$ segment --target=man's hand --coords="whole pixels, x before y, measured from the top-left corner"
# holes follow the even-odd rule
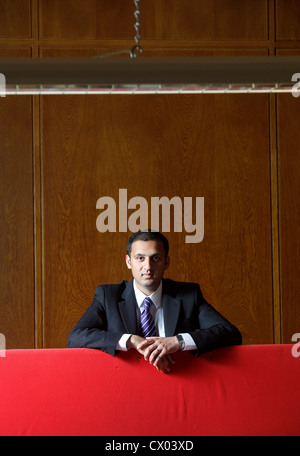
[[[170,363],[174,364],[173,356],[169,356],[180,349],[180,345],[176,336],[172,337],[152,337],[144,339],[137,347],[138,351],[142,350],[144,355],[145,360],[149,360],[149,363],[152,364],[160,370],[161,365],[166,362],[166,367],[164,370],[170,371]]]
[[[141,343],[147,340],[142,337],[137,335],[131,335],[128,340],[126,345],[129,349],[133,348],[139,352],[140,354],[144,355],[144,349],[140,349],[138,348]]]
[[[172,355],[166,355],[162,357],[156,362],[158,363],[153,364],[159,372],[160,371],[166,373],[171,371],[171,365],[176,363],[175,362],[172,356]]]
[[[127,342],[128,349],[133,348],[137,351],[144,356],[145,360],[149,360],[150,364],[153,364],[159,371],[164,372],[171,372],[171,365],[175,363],[173,357],[169,354],[177,351],[180,347],[177,339],[175,336],[176,342],[173,337],[166,338],[162,338],[154,337],[146,339],[140,336],[136,335],[131,335]],[[161,345],[159,345],[159,340],[162,341],[164,348],[164,355],[156,348]]]

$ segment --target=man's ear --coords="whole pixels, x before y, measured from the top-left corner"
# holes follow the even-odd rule
[[[166,271],[169,267],[170,263],[170,259],[169,255],[166,259],[165,268]]]
[[[131,265],[131,261],[129,256],[127,254],[126,257],[126,264],[128,268],[128,269],[132,269]]]

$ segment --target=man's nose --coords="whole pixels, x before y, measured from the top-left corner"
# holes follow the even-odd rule
[[[145,258],[144,264],[144,268],[146,269],[150,269],[151,267],[151,258]]]

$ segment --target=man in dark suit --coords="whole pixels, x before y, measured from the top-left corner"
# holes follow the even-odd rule
[[[215,310],[203,297],[198,284],[179,282],[163,278],[164,272],[170,265],[168,240],[159,232],[148,230],[132,234],[127,244],[126,265],[132,271],[133,279],[129,282],[123,281],[118,284],[101,285],[97,287],[93,303],[72,330],[68,340],[68,348],[82,347],[99,349],[114,356],[119,351],[136,350],[160,371],[170,371],[174,361],[172,354],[179,350],[190,351],[198,355],[216,348],[229,345],[241,344],[241,335],[238,329]]]

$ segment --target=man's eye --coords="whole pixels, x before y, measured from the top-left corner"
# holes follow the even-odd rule
[[[137,258],[138,261],[143,261],[144,257],[140,256],[138,257]]]

